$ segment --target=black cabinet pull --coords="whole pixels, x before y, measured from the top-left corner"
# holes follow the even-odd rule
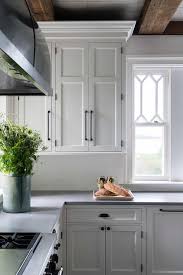
[[[93,115],[94,111],[91,110],[90,113],[90,141],[93,141]]]
[[[85,110],[85,141],[88,141],[87,134],[87,118],[88,112],[89,111]]]
[[[177,213],[181,213],[182,212],[183,214],[183,208],[182,210],[180,209],[174,209],[176,210],[172,209],[159,209],[159,211],[164,212],[170,212],[174,213],[172,212]]]
[[[99,217],[104,218],[109,218],[110,216],[110,215],[106,213],[101,213],[103,214],[99,214]]]
[[[107,231],[110,231],[110,227],[107,227]]]
[[[50,141],[51,140],[50,135],[50,115],[51,111],[49,109],[48,114],[48,123],[47,121],[48,125],[48,130],[47,128],[48,134],[48,141]]]
[[[101,229],[103,232],[105,228],[103,227],[101,227]]]

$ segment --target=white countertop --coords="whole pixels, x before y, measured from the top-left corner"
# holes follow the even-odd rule
[[[61,214],[61,209],[63,205],[60,201],[58,195],[33,195],[31,201],[31,211],[27,213],[4,213],[1,209],[0,214],[0,232],[32,232],[51,233]]]
[[[92,192],[59,192],[33,192],[31,202],[31,212],[25,213],[10,214],[0,211],[0,232],[34,232],[51,233],[58,220],[59,219],[64,205],[77,205],[81,206],[88,205],[134,205],[140,205],[144,206],[157,205],[183,205],[183,192],[134,192],[135,197],[133,201],[95,201],[92,196]],[[45,255],[42,259],[42,264],[47,258],[50,252],[45,250]],[[49,251],[49,243],[43,242],[42,241],[42,245]],[[33,274],[34,275],[38,275],[40,272]],[[32,257],[32,261],[34,265],[34,259]],[[31,262],[27,268],[30,268]],[[51,238],[50,241],[51,244]]]
[[[62,207],[66,204],[67,205],[102,205],[106,204],[111,205],[173,205],[183,205],[183,192],[134,192],[135,197],[133,201],[95,201],[92,196],[92,192],[63,192],[60,191],[56,192],[33,192],[31,202],[31,212],[25,213],[12,214],[4,213],[2,210],[0,213],[0,232],[22,232],[20,231],[28,232],[34,232],[51,233],[61,214]]]

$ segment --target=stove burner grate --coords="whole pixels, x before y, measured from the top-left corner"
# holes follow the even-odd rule
[[[31,249],[36,241],[39,235],[38,233],[0,233],[0,249]]]

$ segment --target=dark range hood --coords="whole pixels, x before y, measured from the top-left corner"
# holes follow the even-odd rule
[[[52,90],[50,86],[50,60],[48,48],[45,40],[37,24],[32,16],[26,0],[1,0],[0,3],[0,95],[52,95]]]

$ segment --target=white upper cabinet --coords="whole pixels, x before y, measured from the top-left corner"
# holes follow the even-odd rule
[[[52,133],[52,97],[44,96],[15,96],[14,99],[14,117],[15,121],[21,125],[25,125],[33,129],[33,130],[37,130],[40,133],[43,140],[44,145],[48,147],[47,151],[51,151],[52,149],[52,140],[53,142]],[[48,43],[50,53],[51,61],[53,61],[52,59],[53,55],[53,51],[51,43],[49,45]]]
[[[89,101],[90,123],[90,151],[121,151],[121,43],[91,43],[89,49]]]
[[[56,45],[57,49],[56,68],[56,89],[57,93],[56,108],[56,151],[88,151],[88,143],[86,139],[87,133],[88,132],[86,120],[87,120],[88,100],[88,50],[87,43],[76,43],[74,44],[60,43]]]
[[[56,91],[57,95],[56,106],[56,151],[121,151],[121,43],[89,43],[85,42],[77,43],[67,43],[61,42],[56,45],[57,49],[56,68]]]

